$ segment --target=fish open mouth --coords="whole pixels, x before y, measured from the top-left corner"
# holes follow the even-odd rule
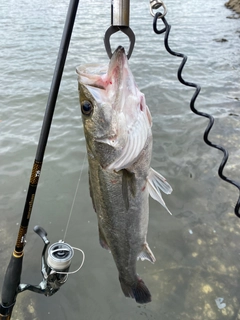
[[[127,62],[127,58],[124,47],[119,46],[114,52],[112,57],[108,65],[104,64],[87,64],[83,66],[77,67],[76,71],[79,76],[79,82],[83,85],[85,85],[97,88],[106,90],[108,86],[114,84],[119,85],[123,78],[122,74],[124,69],[124,66]]]
[[[84,65],[77,68],[76,71],[79,77],[79,80],[80,84],[95,87],[101,89],[105,89],[104,82],[103,84],[102,78],[107,76],[108,65],[106,64],[89,63]]]

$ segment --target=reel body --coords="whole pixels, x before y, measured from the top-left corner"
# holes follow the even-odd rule
[[[42,263],[41,268],[41,272],[43,276],[43,279],[39,285],[23,284],[18,285],[18,293],[28,290],[48,296],[52,295],[59,290],[62,285],[67,281],[70,267],[72,259],[74,255],[74,249],[68,244],[61,240],[49,246],[50,242],[47,238],[47,233],[43,228],[39,226],[35,226],[34,231],[40,236],[44,243],[41,260]],[[46,258],[46,250],[49,245],[47,259]]]

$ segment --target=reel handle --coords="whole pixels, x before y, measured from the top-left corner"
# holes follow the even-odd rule
[[[33,230],[34,230],[34,232],[38,234],[45,244],[49,244],[50,243],[48,239],[47,238],[47,232],[41,227],[37,225],[36,225]]]

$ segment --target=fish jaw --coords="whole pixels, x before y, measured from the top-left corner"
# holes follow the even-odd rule
[[[148,108],[146,104],[144,94],[140,92],[136,85],[131,71],[129,67],[128,60],[123,47],[118,47],[111,58],[107,71],[105,67],[101,65],[90,66],[76,69],[79,76],[80,104],[85,100],[90,100],[94,107],[91,115],[87,117],[83,115],[84,129],[87,142],[92,156],[97,157],[103,168],[118,171],[130,167],[137,159],[151,133],[151,116]],[[103,151],[105,146],[107,150],[104,155],[99,156]]]

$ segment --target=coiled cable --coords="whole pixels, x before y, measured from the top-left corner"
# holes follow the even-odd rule
[[[176,52],[170,49],[168,42],[169,35],[170,33],[171,27],[166,20],[164,16],[161,12],[157,12],[154,17],[153,25],[153,29],[156,34],[161,34],[165,32],[164,40],[164,44],[166,49],[171,55],[176,56],[182,58],[182,61],[180,65],[177,73],[178,79],[181,83],[187,86],[195,88],[195,91],[191,99],[190,103],[190,107],[193,112],[198,115],[207,118],[209,122],[203,136],[203,141],[210,146],[223,152],[223,158],[219,167],[218,172],[219,177],[223,180],[233,185],[238,188],[239,192],[239,196],[234,211],[236,216],[240,219],[240,183],[226,177],[223,173],[224,168],[228,160],[229,155],[227,150],[223,147],[221,145],[215,144],[210,141],[208,137],[211,130],[214,124],[214,117],[207,113],[199,111],[195,108],[195,102],[200,92],[201,88],[200,86],[192,82],[188,82],[182,78],[182,71],[187,61],[187,56],[181,53]],[[162,20],[165,26],[163,29],[158,30],[157,23],[158,19]]]

